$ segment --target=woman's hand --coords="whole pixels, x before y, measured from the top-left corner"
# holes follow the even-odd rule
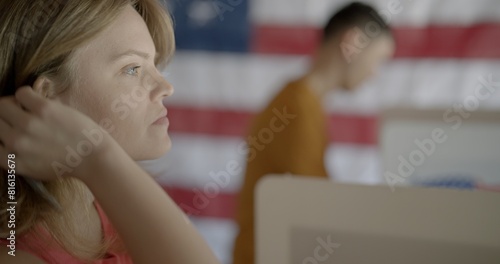
[[[44,98],[29,87],[20,87],[14,96],[0,98],[0,167],[8,170],[7,160],[8,154],[15,154],[16,173],[39,180],[50,180],[63,176],[83,177],[94,161],[111,146],[116,145],[110,135],[90,118],[74,109],[64,105],[62,103]]]

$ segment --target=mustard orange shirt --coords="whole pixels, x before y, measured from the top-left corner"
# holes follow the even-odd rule
[[[324,163],[324,154],[328,145],[326,115],[322,106],[321,99],[306,85],[308,84],[302,79],[290,83],[276,96],[262,112],[255,117],[247,141],[249,150],[248,154],[246,171],[243,185],[240,193],[236,219],[240,230],[235,242],[233,264],[254,264],[254,191],[257,181],[267,174],[273,173],[282,174],[287,173],[307,176],[322,177],[328,177]]]

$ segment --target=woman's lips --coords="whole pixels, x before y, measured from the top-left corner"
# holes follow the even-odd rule
[[[156,120],[153,124],[154,125],[167,125],[169,124],[169,120],[168,120],[167,116],[163,116],[165,117],[162,117]]]
[[[162,112],[159,116],[159,118],[152,124],[155,125],[168,125],[169,123],[169,121],[167,117],[167,113],[168,113],[166,108],[164,108]]]

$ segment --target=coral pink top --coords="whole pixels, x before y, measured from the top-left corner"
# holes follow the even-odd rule
[[[49,243],[51,245],[47,245],[47,241],[40,242],[31,233],[16,238],[16,250],[23,250],[41,259],[48,263],[61,264],[83,264],[86,263],[74,257],[61,248],[45,229],[41,230],[43,236],[46,236],[50,238]],[[124,252],[119,253],[111,251],[106,253],[106,256],[102,259],[92,262],[94,264],[131,264],[133,263],[129,255]],[[115,235],[116,233],[111,223],[98,203],[95,200],[94,203],[99,215],[103,232],[106,239]],[[0,245],[4,246],[9,244],[9,241],[5,239],[0,239]]]

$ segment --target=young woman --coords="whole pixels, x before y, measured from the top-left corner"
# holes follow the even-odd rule
[[[173,88],[162,76],[160,71],[174,51],[174,38],[170,17],[157,0],[108,0],[104,1],[84,0],[0,0],[0,120],[0,166],[2,173],[0,184],[0,263],[208,263],[219,263],[185,216],[151,177],[138,167],[135,161],[157,158],[169,150],[171,144],[167,132],[168,126],[167,111],[161,101],[173,93]]]

